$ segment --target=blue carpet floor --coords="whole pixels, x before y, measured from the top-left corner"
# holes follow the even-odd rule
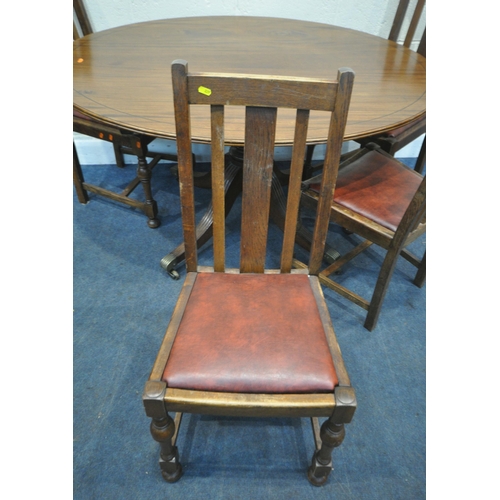
[[[426,495],[426,430],[425,417],[426,291],[411,284],[415,269],[401,258],[397,266],[376,329],[369,333],[363,326],[365,311],[326,288],[324,292],[351,381],[357,392],[358,408],[352,423],[347,426],[345,442],[333,453],[334,469],[325,487],[315,488],[306,480],[306,471],[315,447],[308,419],[242,419],[185,415],[177,443],[185,473],[179,482],[170,485],[162,479],[158,464],[159,447],[150,436],[149,423],[140,398],[185,276],[184,268],[180,267],[181,280],[175,282],[160,268],[159,261],[181,241],[178,186],[167,165],[160,164],[153,173],[153,190],[159,206],[162,225],[157,229],[149,229],[143,213],[91,194],[90,203],[81,206],[74,195],[74,401],[73,405],[74,473],[74,500],[239,499],[403,499],[424,499]],[[370,298],[384,251],[373,247],[353,261],[336,280]],[[123,171],[115,167],[88,166],[84,169],[87,179],[105,186],[126,186],[135,169],[130,165]],[[328,241],[340,250],[351,248],[353,239],[332,226]],[[230,214],[228,244],[233,245],[232,234],[237,232],[237,205]],[[425,235],[410,247],[420,257],[425,248]],[[208,201],[208,192],[199,190],[201,207]],[[209,246],[201,253],[201,263],[210,258]],[[271,244],[280,236],[278,231],[270,233]]]

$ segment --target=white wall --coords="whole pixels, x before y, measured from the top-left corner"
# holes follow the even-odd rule
[[[157,19],[181,17],[227,15],[238,15],[280,17],[331,24],[354,29],[387,38],[389,33],[399,0],[184,0],[84,0],[86,10],[94,31],[99,31],[123,25]],[[111,144],[74,133],[81,164],[107,164],[114,163],[114,156]],[[399,152],[398,157],[413,157],[418,155],[421,138]],[[425,10],[415,35],[414,46],[417,46],[423,31],[425,22]],[[171,141],[161,141],[160,148],[166,151],[175,151],[175,144]],[[195,152],[199,155],[202,162],[207,158],[207,147],[200,145]],[[129,157],[126,162],[135,163],[135,158]],[[411,0],[410,9],[416,4],[417,0]],[[322,148],[316,148],[319,156]]]
[[[166,18],[198,16],[237,15],[280,17],[331,24],[354,29],[387,38],[399,0],[187,0],[183,1],[175,0],[83,0],[94,31],[99,31],[123,25],[157,19]],[[416,36],[419,40],[425,21],[422,21],[421,26],[417,31]],[[416,4],[417,0],[411,0],[410,9]],[[425,9],[423,17],[425,19]]]

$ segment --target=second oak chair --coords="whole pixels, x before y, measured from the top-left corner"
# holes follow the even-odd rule
[[[418,268],[414,281],[417,286],[422,287],[425,279],[426,258],[419,259],[405,248],[426,231],[426,178],[419,173],[403,164],[372,142],[342,163],[335,188],[329,199],[331,221],[339,225],[350,233],[354,233],[364,238],[356,247],[319,273],[320,282],[368,311],[364,325],[370,331],[375,328],[388,287],[399,256],[403,257]],[[374,243],[387,251],[370,302],[328,277],[360,253],[370,247]],[[317,176],[304,182],[302,200],[303,205],[315,210],[318,204],[323,202],[321,192],[321,177]],[[298,261],[293,261],[296,267],[306,267]]]

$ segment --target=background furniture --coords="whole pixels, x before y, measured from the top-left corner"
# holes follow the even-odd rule
[[[425,114],[412,122],[384,133],[364,138],[358,141],[362,146],[372,142],[379,144],[383,150],[394,156],[394,154],[426,132],[426,118]],[[407,31],[404,37],[403,46],[410,48],[425,5],[425,0],[419,0],[414,7],[413,12],[408,10],[410,0],[400,0],[388,39],[394,42],[398,42],[403,33],[402,29],[407,23]],[[422,173],[425,165],[426,153],[426,139],[425,137],[415,165],[415,171]],[[426,30],[425,28],[416,52],[426,58]]]
[[[88,191],[141,210],[148,216],[148,227],[155,228],[161,223],[157,217],[158,209],[152,194],[150,182],[152,169],[162,160],[177,161],[176,156],[164,153],[151,154],[148,150],[148,144],[152,142],[155,138],[139,134],[132,134],[119,128],[102,123],[98,117],[85,114],[77,109],[73,108],[73,130],[85,135],[110,142],[113,146],[117,166],[121,168],[125,167],[123,154],[131,154],[136,156],[138,160],[137,176],[119,193],[85,181],[75,144],[73,141],[73,181],[80,203],[85,204],[89,201]],[[74,21],[73,26],[73,40],[78,40],[83,36],[92,35],[92,28],[83,4],[81,0],[73,0]],[[145,201],[131,198],[130,195],[140,183],[144,191]],[[148,163],[147,157],[151,157],[153,159]]]
[[[183,473],[175,443],[177,426],[168,412],[182,412],[214,415],[268,417],[313,417],[318,447],[308,470],[308,480],[317,487],[325,483],[332,468],[331,453],[344,439],[344,424],[351,422],[357,404],[343,361],[317,276],[329,219],[329,206],[323,202],[318,208],[309,268],[303,272],[291,271],[309,114],[310,109],[320,110],[331,115],[327,156],[322,177],[321,197],[326,200],[335,182],[354,77],[353,71],[340,68],[336,81],[234,74],[188,73],[186,61],[173,61],[172,74],[178,147],[181,205],[188,274],[143,395],[147,415],[152,418],[151,434],[161,445],[160,464],[163,476],[169,482],[176,482]],[[214,267],[198,267],[193,169],[191,158],[191,135],[190,110],[194,104],[210,110],[212,137],[212,192],[214,216]],[[228,106],[243,106],[245,110],[245,143],[242,188],[241,251],[239,269],[227,269],[225,257],[225,112]],[[279,270],[267,270],[266,259],[277,108],[297,109],[286,219]],[[317,420],[319,416],[328,417],[319,430]]]
[[[363,146],[372,142],[379,144],[382,148],[393,156],[404,147],[425,133],[426,127],[426,116],[425,113],[414,120],[406,124],[384,132],[382,134],[378,133],[353,140]],[[410,0],[400,0],[394,18],[388,40],[398,43],[403,33],[403,27],[406,27],[406,34],[402,45],[410,50],[414,35],[422,15],[425,4],[425,0],[418,0],[413,9],[408,10]],[[306,168],[312,172],[321,168],[321,163],[312,166],[312,160],[316,144],[308,145],[305,162]],[[422,173],[425,163],[426,153],[425,137],[414,168],[417,172]],[[426,29],[423,33],[416,52],[426,58]]]
[[[381,149],[378,145],[371,143],[342,163],[331,203],[330,214],[331,221],[348,231],[364,238],[356,247],[322,271],[319,276],[322,283],[368,311],[364,326],[371,331],[375,327],[399,254],[418,268],[414,283],[421,288],[425,279],[425,253],[421,260],[404,248],[425,232],[426,186],[426,179],[416,171],[406,166]],[[341,268],[360,253],[370,247],[374,243],[387,250],[371,300],[367,300],[328,277]],[[320,200],[320,178],[316,177],[303,182],[304,190],[302,199],[303,205],[315,210]],[[298,261],[294,264],[300,268],[306,267]]]
[[[200,72],[212,68],[216,71],[307,77],[328,78],[332,68],[342,67],[349,63],[356,73],[356,86],[353,90],[345,140],[357,139],[390,130],[411,122],[425,114],[425,58],[406,48],[372,35],[331,25],[286,19],[244,16],[213,16],[166,19],[118,27],[77,40],[74,45],[73,103],[78,110],[100,118],[104,123],[131,131],[167,139],[176,139],[172,99],[172,88],[168,76],[168,63],[179,58],[189,59],[192,68]],[[203,108],[196,108],[192,110],[193,139],[195,143],[210,144],[210,117]],[[236,110],[228,109],[227,116],[226,146],[244,146],[242,115]],[[313,112],[311,116],[307,142],[324,144],[329,124],[325,113]],[[294,114],[285,110],[278,117],[276,146],[293,144]]]
[[[80,0],[73,0],[73,11],[74,15],[73,26],[73,41],[90,34],[93,32],[90,21],[86,12],[83,2]],[[117,167],[124,167],[124,160],[122,151],[118,142],[113,140],[113,136],[102,134],[102,139],[106,139],[112,142],[116,160]],[[79,112],[73,108],[73,116],[77,121],[81,120],[85,120],[89,128],[96,127],[97,133],[97,137],[99,137],[99,127],[97,122],[89,117]],[[85,203],[89,200],[87,194],[81,187],[81,183],[77,181],[80,177],[79,175],[75,185],[80,202]],[[76,151],[76,147],[74,144],[74,164],[76,163],[78,172],[80,170],[80,165]],[[94,132],[92,135],[95,136]]]
[[[344,139],[349,140],[384,132],[412,121],[425,114],[425,58],[406,48],[375,36],[330,25],[285,19],[247,17],[215,16],[168,19],[125,26],[90,35],[74,46],[74,104],[81,111],[96,116],[106,124],[136,133],[168,139],[175,139],[171,84],[166,77],[165,61],[183,58],[190,61],[191,67],[201,71],[208,69],[224,73],[230,72],[289,75],[294,76],[328,78],[331,67],[351,66],[355,69],[357,84],[353,92],[350,111]],[[235,109],[227,109],[225,146],[244,146],[242,116]],[[192,110],[193,140],[198,143],[210,143],[209,115],[200,107]],[[276,146],[293,144],[294,114],[285,110],[277,116]],[[307,140],[308,144],[324,144],[329,124],[325,113],[312,112]],[[178,248],[161,260],[162,265],[169,273],[183,258],[183,250]],[[199,243],[211,228],[211,216],[201,222]],[[233,154],[231,162],[238,165],[238,158]]]

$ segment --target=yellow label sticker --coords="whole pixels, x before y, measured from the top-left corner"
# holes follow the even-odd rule
[[[198,88],[198,92],[205,95],[210,96],[212,92],[211,89],[204,87],[205,86],[201,86]]]

